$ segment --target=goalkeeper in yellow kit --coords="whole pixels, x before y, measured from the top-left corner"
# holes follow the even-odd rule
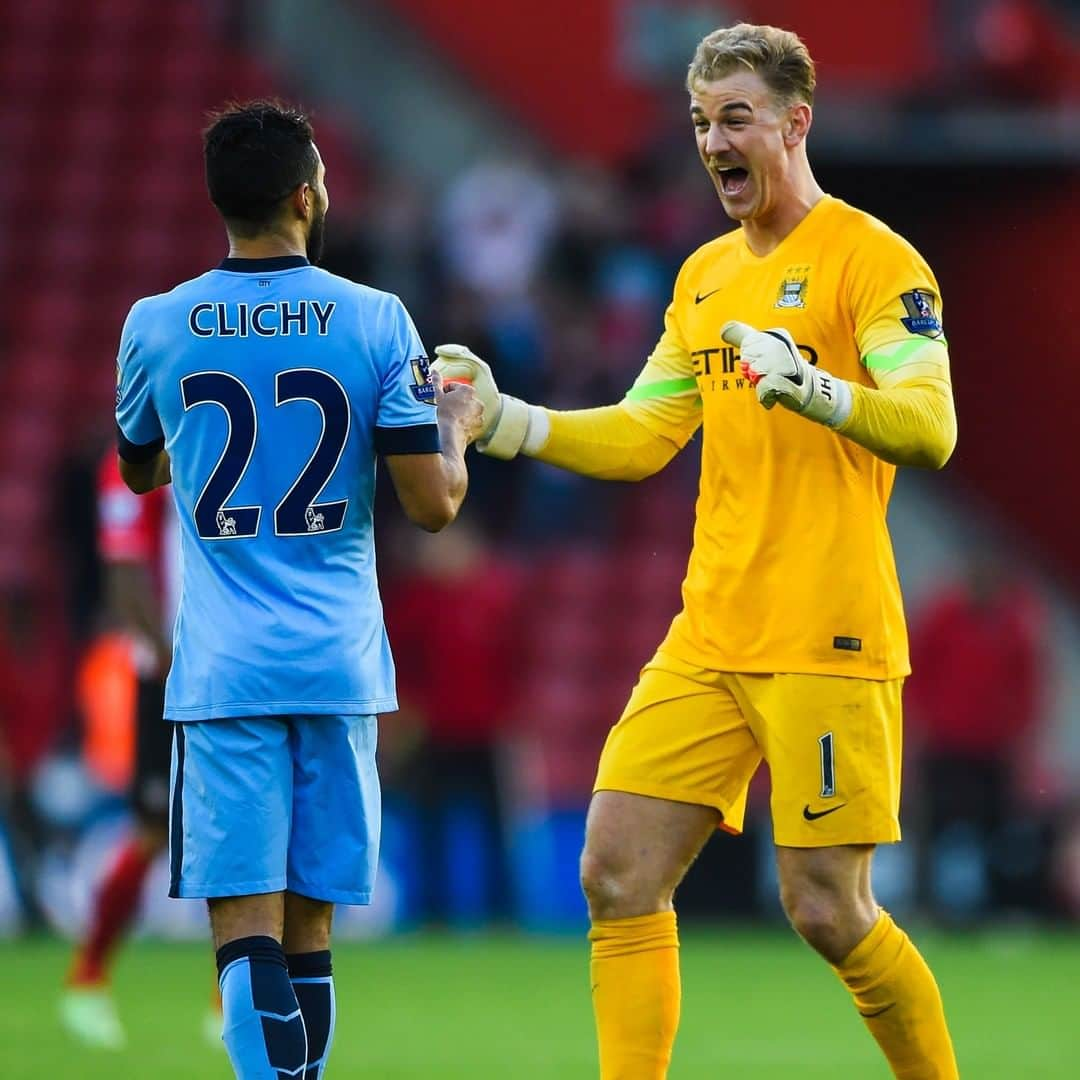
[[[674,890],[714,828],[741,830],[748,783],[763,758],[769,765],[781,900],[795,930],[832,965],[897,1076],[917,1080],[958,1077],[938,987],[917,948],[873,898],[870,866],[875,845],[900,839],[901,687],[909,668],[902,603],[885,520],[896,465],[943,467],[957,433],[937,282],[919,253],[882,223],[821,191],[805,154],[815,80],[812,59],[794,33],[744,23],[706,36],[689,69],[690,115],[699,153],[727,214],[742,226],[693,252],[678,274],[663,334],[633,386],[618,405],[560,413],[498,394],[489,367],[462,346],[440,346],[437,371],[473,382],[486,408],[481,450],[504,459],[521,452],[584,475],[632,481],[656,473],[703,427],[704,441],[693,550],[683,589],[684,606],[641,677],[603,750],[588,820],[581,875],[592,919],[592,984],[603,1080],[649,1080],[666,1076],[678,1023],[680,996]]]

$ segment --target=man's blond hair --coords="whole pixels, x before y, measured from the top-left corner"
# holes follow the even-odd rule
[[[688,70],[687,88],[692,93],[697,84],[723,78],[744,67],[758,75],[785,106],[801,102],[812,104],[816,82],[814,63],[805,45],[795,33],[768,25],[740,23],[711,32],[698,45]]]

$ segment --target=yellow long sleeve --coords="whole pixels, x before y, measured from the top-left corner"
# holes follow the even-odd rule
[[[669,308],[665,323],[665,330],[629,391],[620,403],[601,407],[568,411],[543,410],[550,430],[541,448],[527,451],[532,457],[580,474],[600,479],[638,481],[661,470],[687,443],[702,423],[702,403],[691,359],[676,331]]]
[[[893,373],[898,377],[894,383],[887,376],[877,375],[878,389],[852,383],[852,412],[837,431],[893,465],[941,469],[948,460],[956,444],[957,424],[949,377],[939,369],[932,373]]]
[[[550,434],[542,448],[533,455],[537,459],[583,475],[600,479],[634,481],[650,476],[666,466],[681,447],[674,441],[649,429],[631,416],[627,403],[623,403],[590,409],[567,411],[546,410],[550,424]]]

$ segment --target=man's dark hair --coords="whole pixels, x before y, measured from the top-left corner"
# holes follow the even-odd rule
[[[203,132],[206,177],[210,198],[231,228],[243,234],[252,235],[271,223],[277,214],[282,201],[303,183],[315,184],[318,162],[310,119],[302,111],[274,100],[255,100],[243,103],[231,102],[209,115],[210,122]]]

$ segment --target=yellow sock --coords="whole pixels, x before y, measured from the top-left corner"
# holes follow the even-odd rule
[[[594,921],[589,936],[592,943],[591,966],[592,995],[599,1043],[601,1080],[665,1080],[679,1020],[681,992],[678,957],[678,935],[674,911],[623,919]]]
[[[928,966],[905,932],[898,927],[886,912],[882,911],[877,922],[863,941],[834,969],[850,991],[860,1014],[891,1065],[895,1077],[905,1080],[958,1080],[959,1075],[938,986]]]

